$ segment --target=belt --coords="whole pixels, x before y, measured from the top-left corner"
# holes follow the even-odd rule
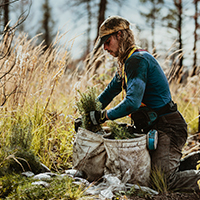
[[[170,102],[166,104],[166,105],[159,109],[160,110],[155,111],[159,117],[160,116],[167,114],[172,113],[177,111],[177,104],[172,101],[170,101]]]
[[[177,122],[179,126],[183,126],[181,125],[187,126],[187,125],[183,117],[180,113],[181,112],[178,111],[164,115],[160,116],[158,120],[158,125],[161,121],[161,123],[164,123],[177,124]]]
[[[161,119],[172,120],[176,118],[180,118],[180,114],[177,110],[176,112],[170,113],[160,116]]]

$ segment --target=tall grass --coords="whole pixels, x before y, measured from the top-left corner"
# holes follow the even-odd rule
[[[77,91],[85,92],[86,88],[94,85],[97,89],[97,93],[100,93],[106,86],[111,79],[116,68],[114,64],[109,68],[110,61],[105,62],[105,55],[101,55],[100,59],[94,61],[90,67],[95,67],[101,63],[101,67],[96,71],[100,73],[98,75],[92,70],[88,71],[86,65],[80,73],[78,67],[74,67],[70,57],[70,53],[65,46],[59,45],[60,36],[57,36],[55,42],[45,51],[42,43],[37,45],[37,36],[29,40],[26,34],[22,34],[14,38],[10,54],[0,60],[0,89],[1,95],[0,102],[2,106],[0,108],[0,167],[5,166],[5,162],[11,159],[18,163],[22,171],[24,167],[20,165],[23,158],[18,156],[17,153],[27,150],[35,156],[44,164],[52,170],[61,173],[65,170],[72,167],[72,155],[73,141],[75,137],[74,124],[74,119],[78,117],[79,113],[76,104]],[[189,79],[188,85],[180,85],[172,84],[170,85],[174,101],[178,103],[180,110],[188,123],[190,133],[194,134],[197,130],[197,122],[199,99],[199,83],[198,78]],[[113,107],[121,101],[120,94],[107,108]],[[4,49],[4,45],[3,41],[0,45],[0,49]]]
[[[59,166],[61,161],[54,155],[59,151],[59,156],[66,155],[62,162],[69,158],[66,154],[71,154],[70,150],[66,148],[71,146],[72,144],[65,145],[68,143],[67,138],[71,139],[73,138],[64,135],[72,135],[72,122],[66,117],[67,115],[63,109],[68,109],[68,111],[73,112],[73,110],[69,110],[71,102],[70,103],[71,98],[62,94],[69,85],[66,81],[62,86],[63,90],[58,89],[59,87],[59,80],[64,75],[64,71],[68,66],[70,59],[68,51],[60,52],[61,49],[55,45],[44,53],[42,44],[37,46],[34,42],[37,38],[30,40],[28,40],[26,35],[21,35],[14,40],[12,50],[10,54],[7,58],[0,60],[1,70],[1,74],[5,74],[12,64],[15,63],[14,68],[1,81],[1,99],[9,97],[5,104],[1,108],[1,137],[6,139],[8,137],[13,123],[21,124],[23,130],[31,121],[32,127],[32,148],[45,164],[53,168],[53,163],[58,159],[57,163]],[[64,152],[63,147],[65,146],[68,153]],[[56,149],[54,154],[51,153],[54,148]],[[70,94],[68,90],[66,94]]]
[[[73,142],[75,134],[73,120],[77,116],[74,101],[76,90],[75,90],[79,77],[74,73],[68,73],[71,71],[70,66],[71,63],[69,51],[63,47],[58,45],[59,41],[59,36],[56,41],[46,52],[42,44],[36,45],[37,37],[30,40],[27,35],[23,34],[18,37],[14,38],[10,54],[0,60],[0,73],[2,77],[0,82],[1,94],[0,102],[2,106],[0,108],[0,164],[1,172],[0,176],[4,179],[10,174],[30,170],[37,172],[33,170],[33,166],[39,170],[39,162],[43,163],[53,171],[63,173],[65,169],[72,168],[72,152]],[[15,190],[19,189],[19,184],[12,185],[12,181],[6,185],[1,185],[0,197],[10,194]],[[70,195],[69,199],[76,199],[81,192],[76,189],[68,195],[66,191],[71,191],[61,186],[65,196]],[[2,41],[0,47],[2,50],[4,44]],[[15,175],[8,179],[13,179],[14,183]],[[69,188],[74,186],[69,183]],[[6,194],[1,192],[6,190]],[[53,191],[56,195],[57,190]],[[76,191],[79,194],[75,195]]]
[[[184,117],[188,125],[188,132],[189,134],[193,134],[197,132],[198,130],[198,119],[200,108],[199,104],[200,100],[200,90],[199,88],[200,84],[199,77],[197,74],[196,76],[190,77],[187,78],[187,84],[181,84],[177,85],[175,84],[171,84],[171,90],[174,101],[177,102],[179,110]]]

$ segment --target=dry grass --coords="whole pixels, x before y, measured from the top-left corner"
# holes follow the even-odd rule
[[[60,46],[59,43],[61,36],[57,35],[56,42],[45,52],[43,44],[37,45],[37,36],[29,40],[27,35],[23,34],[13,39],[11,51],[6,57],[0,60],[0,93],[1,97],[0,100],[1,110],[0,115],[1,119],[0,124],[0,128],[1,148],[9,145],[9,138],[13,132],[12,128],[14,124],[21,124],[20,131],[22,131],[31,124],[32,141],[30,149],[39,157],[40,161],[54,171],[61,172],[65,169],[72,167],[72,153],[73,141],[75,136],[74,125],[74,119],[79,116],[76,105],[77,91],[85,92],[88,87],[96,87],[99,94],[111,79],[116,68],[116,64],[108,68],[112,61],[107,55],[101,54],[100,59],[94,58],[93,63],[87,62],[81,72],[78,67],[73,67],[73,63],[70,57],[70,53],[65,46]],[[194,134],[197,130],[197,119],[199,107],[199,76],[188,79],[187,85],[170,84],[171,90],[174,101],[178,103],[179,109],[188,123],[189,133]],[[108,107],[108,109],[116,105],[121,99],[120,94]],[[0,155],[0,163],[10,155]],[[2,40],[0,44],[0,49],[4,50],[5,44]],[[98,74],[93,72],[99,65],[102,66],[97,70]],[[127,121],[127,118],[122,119]],[[18,137],[16,130],[16,137]]]
[[[43,44],[36,45],[37,41],[37,36],[32,39],[28,39],[28,36],[24,34],[14,38],[12,45],[12,49],[9,55],[3,59],[0,60],[0,74],[5,76],[0,79],[1,97],[0,102],[2,106],[2,109],[8,113],[19,112],[30,112],[31,109],[42,108],[41,118],[48,113],[56,112],[56,116],[63,115],[68,116],[70,121],[78,116],[74,99],[77,95],[77,90],[84,92],[88,87],[95,86],[98,90],[98,94],[103,90],[113,75],[116,64],[109,69],[107,65],[111,64],[109,57],[99,52],[100,58],[94,57],[92,62],[87,61],[80,74],[80,70],[77,66],[74,71],[70,56],[70,52],[66,50],[66,46],[60,46],[59,42],[62,36],[57,35],[55,42],[45,53]],[[174,101],[178,103],[179,109],[185,118],[189,125],[189,131],[194,134],[197,130],[197,119],[195,119],[198,115],[199,94],[198,85],[199,85],[198,76],[188,79],[188,83],[185,85],[170,84],[171,90]],[[170,56],[165,55],[166,59],[163,65],[166,69],[169,62]],[[115,106],[121,99],[121,95],[115,100],[109,107]],[[100,64],[102,66],[98,69],[99,75],[95,74],[94,71]],[[0,45],[0,49],[4,49],[5,44],[2,40]],[[93,70],[85,70],[91,67]],[[8,71],[9,73],[5,75]]]

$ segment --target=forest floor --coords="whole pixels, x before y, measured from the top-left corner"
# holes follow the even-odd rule
[[[129,200],[200,200],[200,194],[192,193],[168,193],[166,194],[161,194],[155,195],[151,197],[140,197],[136,196],[138,197],[132,197],[134,196],[128,197],[128,199]],[[120,200],[124,200],[127,199],[127,198],[125,198],[121,197]]]

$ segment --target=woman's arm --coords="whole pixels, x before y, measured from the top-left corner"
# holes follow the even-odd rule
[[[102,93],[98,96],[98,100],[102,103],[102,109],[104,109],[113,99],[115,97],[122,91],[122,80],[118,73],[116,73],[114,77]]]

